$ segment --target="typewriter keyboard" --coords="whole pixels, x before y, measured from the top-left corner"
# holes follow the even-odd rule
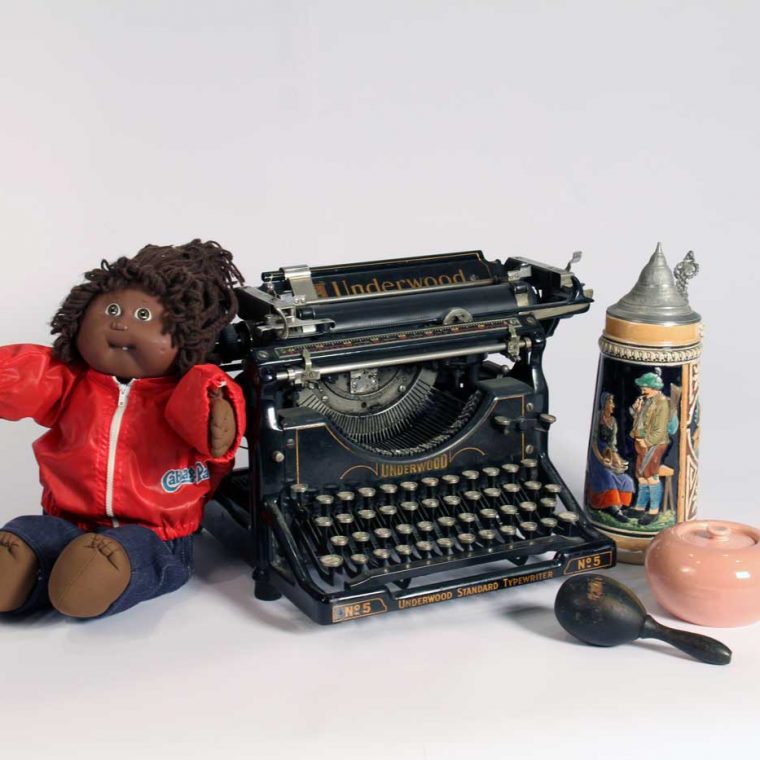
[[[519,462],[466,470],[456,473],[353,487],[341,486],[316,490],[302,483],[291,486],[288,497],[301,540],[314,568],[324,579],[334,582],[387,574],[394,571],[402,578],[404,568],[456,564],[456,560],[495,559],[494,554],[502,554],[516,564],[525,563],[527,555],[549,550],[552,537],[572,538],[578,529],[578,515],[563,508],[560,498],[561,486],[547,479],[541,472],[538,460],[526,458]]]

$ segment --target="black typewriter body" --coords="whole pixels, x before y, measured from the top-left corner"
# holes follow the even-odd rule
[[[239,291],[241,321],[227,332],[227,352],[244,356],[239,380],[248,398],[249,468],[233,473],[207,509],[206,527],[224,540],[237,542],[252,563],[256,597],[269,600],[284,594],[315,621],[326,624],[456,599],[615,564],[614,544],[590,526],[548,456],[548,433],[553,422],[542,365],[543,352],[560,319],[588,310],[592,298],[571,272],[527,260],[487,261],[479,251],[329,267],[296,267],[263,274],[263,285]]]

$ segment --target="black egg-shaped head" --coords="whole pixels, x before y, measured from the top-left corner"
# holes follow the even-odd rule
[[[610,577],[597,574],[585,574],[571,577],[560,588],[555,601],[555,614],[559,622],[567,632],[584,642],[598,646],[613,646],[635,640],[639,637],[647,612],[633,592],[624,585]]]

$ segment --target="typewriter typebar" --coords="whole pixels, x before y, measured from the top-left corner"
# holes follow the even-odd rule
[[[480,251],[326,267],[294,267],[264,274],[262,286],[239,290],[241,321],[227,330],[226,353],[243,357],[240,381],[248,396],[250,465],[227,480],[207,509],[206,527],[224,540],[237,542],[253,565],[256,597],[270,600],[284,594],[315,621],[327,624],[479,594],[615,564],[614,544],[592,528],[548,457],[548,433],[555,419],[548,411],[548,392],[542,369],[542,351],[560,319],[588,310],[592,296],[570,271],[519,258],[488,262]]]

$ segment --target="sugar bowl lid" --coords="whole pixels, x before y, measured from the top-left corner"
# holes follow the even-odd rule
[[[691,521],[678,524],[671,529],[673,537],[681,540],[699,550],[726,552],[745,549],[760,544],[760,531],[748,525],[725,521],[709,520],[711,521]]]

